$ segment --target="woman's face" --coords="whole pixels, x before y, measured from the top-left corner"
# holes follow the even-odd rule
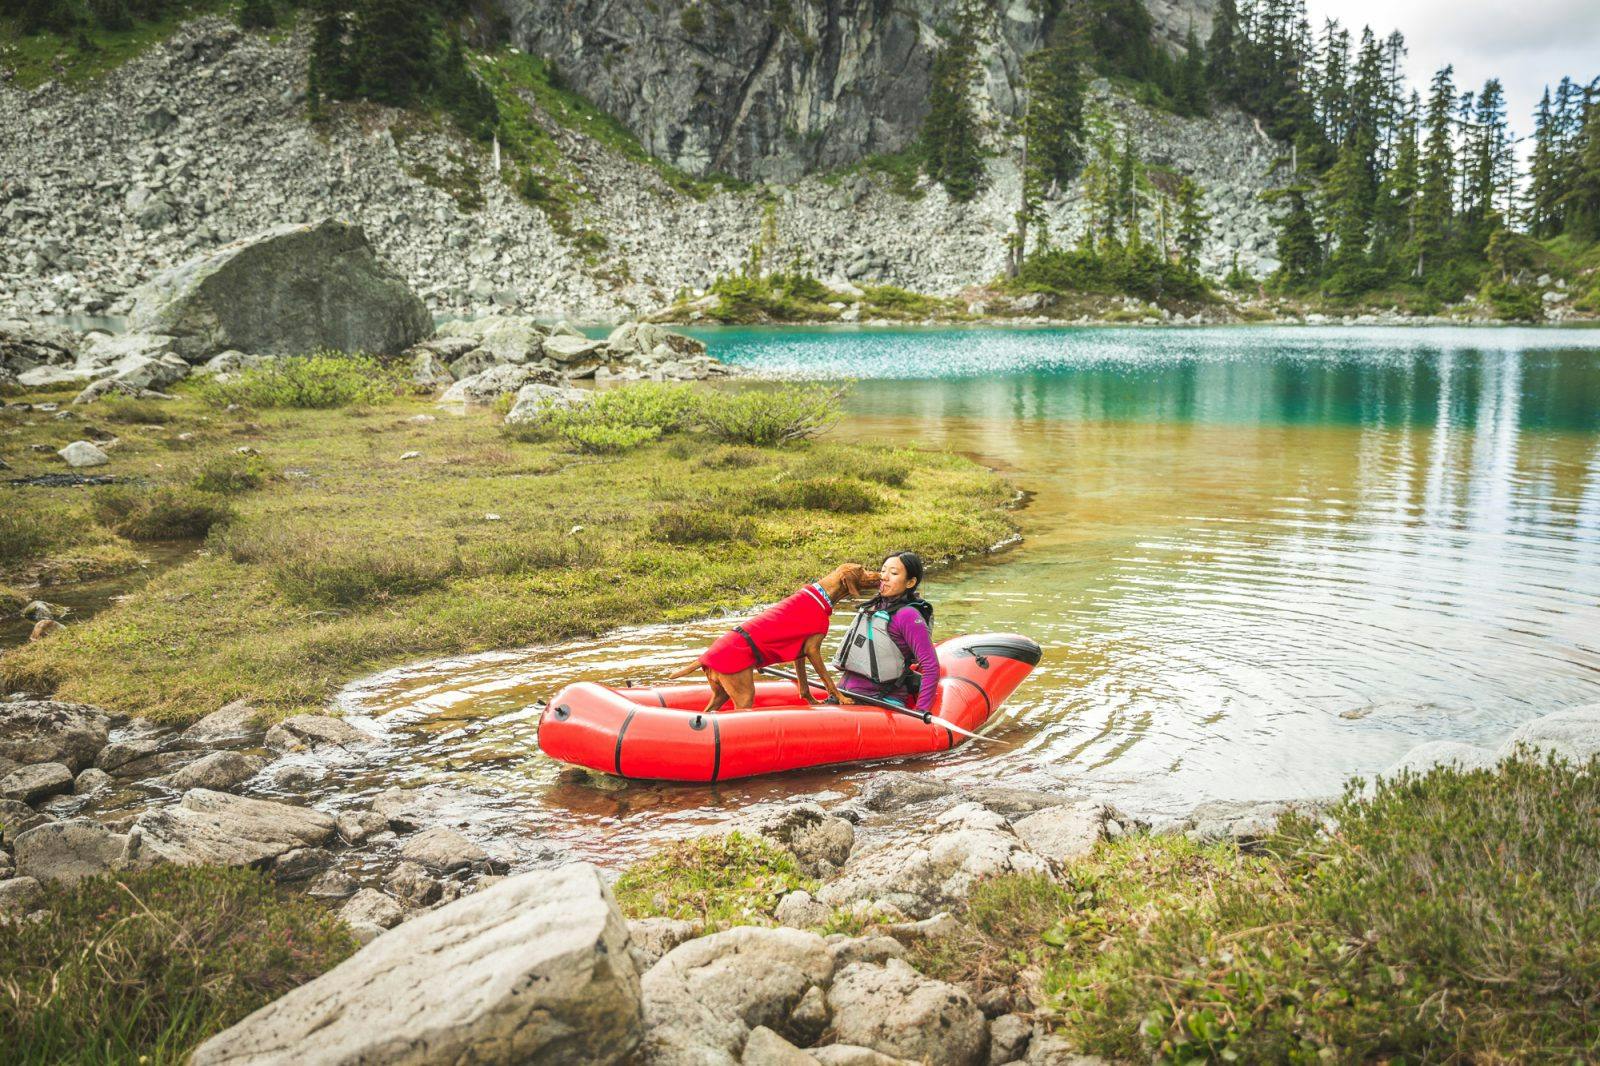
[[[908,589],[908,579],[905,565],[898,556],[891,556],[884,561],[880,571],[881,576],[878,594],[886,598],[892,598],[900,595]]]

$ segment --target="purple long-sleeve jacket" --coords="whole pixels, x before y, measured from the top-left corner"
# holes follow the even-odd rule
[[[921,681],[915,706],[917,711],[930,711],[937,698],[940,678],[940,666],[929,628],[920,611],[910,606],[903,606],[891,618],[887,632],[909,661],[914,660],[918,665]],[[903,700],[909,693],[908,687],[900,683],[877,684],[868,677],[844,670],[841,689],[848,692]]]

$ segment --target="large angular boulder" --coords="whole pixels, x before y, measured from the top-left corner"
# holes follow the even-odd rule
[[[796,803],[750,818],[744,828],[791,852],[805,873],[811,876],[827,876],[845,863],[854,847],[854,825],[846,819],[828,814],[818,805],[811,803]]]
[[[511,878],[413,920],[376,939],[336,968],[291,992],[201,1045],[192,1056],[193,1066],[274,1062],[428,1064],[602,1064],[628,1061],[641,1040],[640,983],[628,951],[627,925],[595,867],[581,863]]]
[[[97,755],[107,742],[109,733],[109,718],[103,711],[89,705],[46,700],[23,700],[0,703],[0,757],[20,763],[60,762],[76,772],[93,764]]]
[[[18,768],[0,778],[0,798],[31,804],[55,795],[72,792],[75,777],[69,767],[59,763],[41,763]]]
[[[1035,853],[1059,863],[1087,855],[1103,837],[1107,811],[1101,804],[1075,803],[1041,809],[1017,819],[1012,825],[1014,833]]]
[[[555,385],[559,379],[550,368],[540,365],[501,364],[462,378],[449,387],[440,398],[441,403],[489,403],[500,395],[517,392],[528,383]]]
[[[12,319],[0,320],[0,369],[18,375],[41,366],[65,367],[74,363],[81,341],[78,335],[64,327]]]
[[[406,841],[400,850],[401,858],[418,864],[428,870],[439,874],[452,872],[487,863],[489,856],[481,847],[454,830],[441,826],[424,830]]]
[[[1436,768],[1448,766],[1463,770],[1487,769],[1497,765],[1498,757],[1493,750],[1457,741],[1433,741],[1416,746],[1382,772],[1381,777],[1393,778],[1407,772],[1420,775],[1425,774]]]
[[[18,875],[33,878],[43,884],[71,885],[85,878],[99,875],[118,868],[125,856],[129,837],[111,831],[92,820],[76,819],[37,826],[19,835],[16,842],[15,855]]]
[[[168,775],[162,782],[175,790],[186,791],[198,788],[230,793],[266,768],[268,760],[261,756],[235,751],[217,751],[206,755]]]
[[[988,1027],[983,1013],[962,988],[923,976],[903,961],[891,958],[882,966],[863,964],[844,967],[827,994],[833,1029],[838,1042],[866,1047],[901,1058],[960,1066],[979,1066],[988,1062]]]
[[[742,1048],[753,1027],[763,1025],[780,1029],[810,988],[828,984],[835,965],[823,939],[814,933],[785,928],[738,927],[686,942],[669,952],[645,974],[642,989],[647,1031],[646,1060],[657,1066],[737,1066]]]
[[[530,382],[519,388],[512,406],[504,419],[507,425],[529,424],[541,422],[556,410],[561,410],[587,403],[594,396],[591,391],[573,387]]]
[[[360,226],[331,219],[310,223],[281,225],[251,238],[239,240],[163,272],[135,291],[130,330],[169,335],[181,356],[196,364],[230,348],[260,354],[299,355],[321,348],[384,354],[397,354],[433,332],[428,309],[398,274],[380,261]]]
[[[324,844],[335,835],[335,818],[322,812],[278,802],[242,797],[205,789],[195,789],[185,794],[177,806],[142,813],[130,830],[129,860],[142,865],[166,862],[181,865],[266,866],[292,850]]]
[[[266,728],[255,705],[248,700],[240,699],[229,703],[189,726],[182,735],[184,742],[205,747],[232,747],[252,745],[259,742]]]

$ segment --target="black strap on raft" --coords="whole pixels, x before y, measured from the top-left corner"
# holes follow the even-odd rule
[[[755,668],[761,668],[764,664],[764,659],[755,641],[741,625],[736,625],[733,631],[740,635],[745,641],[749,647],[753,657]]]

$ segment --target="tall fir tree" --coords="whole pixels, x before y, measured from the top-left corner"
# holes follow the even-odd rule
[[[1417,257],[1414,276],[1424,277],[1431,261],[1441,255],[1446,247],[1455,212],[1454,194],[1456,166],[1453,114],[1455,99],[1452,66],[1446,66],[1437,72],[1432,80],[1424,125],[1424,139],[1417,213],[1415,219]]]
[[[1583,124],[1575,140],[1570,175],[1562,202],[1571,232],[1581,240],[1600,240],[1600,93],[1592,86],[1585,96]]]
[[[971,200],[983,188],[984,164],[981,135],[972,97],[973,83],[977,73],[976,47],[977,41],[976,12],[965,6],[959,15],[955,30],[935,57],[932,68],[928,115],[923,128],[923,151],[929,175],[942,184],[951,198],[959,202]]]
[[[1206,212],[1201,202],[1201,190],[1193,180],[1186,176],[1180,180],[1175,195],[1175,204],[1177,211],[1177,228],[1175,240],[1180,265],[1191,274],[1198,274],[1201,253],[1209,234],[1210,214]]]
[[[403,107],[422,102],[434,88],[435,16],[425,0],[361,0],[356,14],[355,64],[360,76],[360,93],[374,102]]]

